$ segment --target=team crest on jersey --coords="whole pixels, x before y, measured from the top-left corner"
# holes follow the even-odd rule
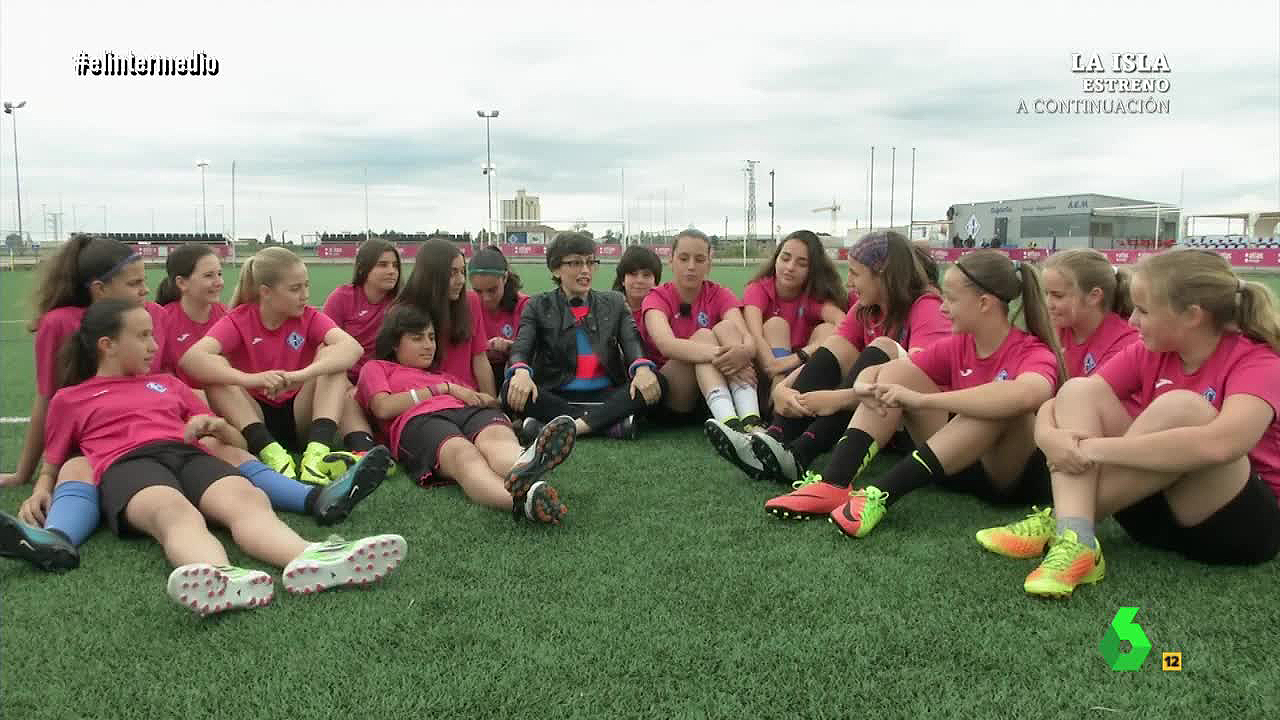
[[[288,344],[292,349],[297,350],[302,346],[304,339],[302,335],[295,331],[288,336],[287,341]]]
[[[806,308],[804,304],[800,304],[797,315],[798,318],[803,318],[805,314]]]
[[[508,339],[512,338],[513,334],[513,326],[509,323],[504,323],[501,329],[501,333],[503,337]]]
[[[158,393],[163,393],[167,392],[167,387],[163,384],[156,382],[150,382],[145,385],[146,388]]]
[[[1087,353],[1083,360],[1083,371],[1086,375],[1092,373],[1097,364],[1096,361],[1091,353]]]
[[[1008,379],[1008,373],[1006,369],[1001,369],[997,375],[995,379],[998,381],[1002,381]]]
[[[1206,400],[1211,404],[1215,403],[1216,397],[1216,390],[1212,387],[1208,387],[1203,394]]]
[[[709,317],[705,311],[700,311],[697,316],[697,320],[699,327],[705,328],[709,327]]]

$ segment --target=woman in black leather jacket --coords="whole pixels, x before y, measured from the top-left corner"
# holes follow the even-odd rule
[[[558,235],[548,248],[547,263],[558,288],[532,297],[524,308],[500,397],[507,412],[526,415],[522,435],[533,432],[538,425],[564,413],[575,418],[578,433],[603,433],[627,439],[635,439],[635,415],[659,404],[666,391],[665,381],[655,370],[653,363],[645,358],[642,340],[626,302],[619,292],[592,290],[591,285],[596,264],[594,241],[584,233],[571,232]]]

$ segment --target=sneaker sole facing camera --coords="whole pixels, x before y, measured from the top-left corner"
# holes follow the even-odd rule
[[[392,466],[392,459],[389,450],[384,446],[379,445],[370,450],[362,457],[338,480],[322,488],[316,500],[315,514],[319,525],[325,526],[336,524],[346,519],[354,507],[381,485]]]
[[[709,419],[704,424],[704,431],[710,443],[719,455],[739,469],[751,479],[759,479],[763,472],[763,468],[753,453],[750,436],[733,429],[714,419]]]
[[[505,480],[504,487],[513,497],[513,513],[518,517],[523,511],[526,498],[529,492],[542,476],[563,462],[570,454],[576,442],[576,432],[574,420],[568,416],[559,416],[548,422],[539,433],[537,438],[521,455]]]
[[[61,571],[74,569],[79,566],[79,556],[76,548],[53,532],[28,526],[16,518],[6,513],[0,513],[0,557],[8,557],[25,560],[40,569],[47,571]]]

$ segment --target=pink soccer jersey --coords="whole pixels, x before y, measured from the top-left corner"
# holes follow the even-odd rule
[[[481,302],[484,336],[486,343],[490,339],[497,337],[514,341],[519,328],[520,318],[529,296],[518,292],[515,307],[509,311],[498,308],[491,311],[483,307],[483,302]]]
[[[641,306],[645,316],[652,310],[657,310],[666,316],[676,339],[688,339],[700,328],[710,329],[720,322],[730,309],[742,307],[734,292],[712,281],[704,281],[688,313],[681,313],[680,306],[682,301],[674,283],[665,283],[650,290]]]
[[[207,334],[220,342],[222,353],[236,369],[249,374],[272,370],[291,371],[307,367],[313,360],[327,333],[336,327],[332,319],[308,305],[300,317],[288,317],[277,329],[269,330],[263,324],[258,303],[248,303],[235,308],[211,327]],[[297,388],[270,398],[262,390],[250,390],[251,394],[262,403],[275,406],[284,406],[299,392]]]
[[[1280,357],[1270,347],[1238,333],[1223,334],[1214,351],[1198,370],[1189,374],[1184,372],[1181,356],[1175,352],[1151,352],[1140,342],[1130,343],[1096,371],[1111,386],[1132,417],[1136,416],[1159,396],[1172,390],[1189,390],[1202,396],[1218,411],[1227,397],[1236,394],[1254,395],[1268,403],[1274,412],[1272,421],[1249,456],[1254,470],[1266,480],[1275,494],[1280,498],[1280,382]]]
[[[1104,315],[1102,322],[1084,342],[1077,343],[1070,328],[1059,328],[1059,341],[1062,346],[1066,371],[1070,377],[1080,377],[1092,375],[1096,369],[1128,345],[1139,340],[1137,330],[1124,318],[1114,313],[1109,312]]]
[[[363,364],[373,359],[377,335],[381,327],[383,318],[395,298],[388,296],[378,303],[371,303],[362,288],[347,283],[337,287],[329,296],[324,304],[322,312],[358,341],[364,349],[363,355],[348,372],[349,377],[357,378]]]
[[[790,343],[790,350],[805,347],[814,328],[822,322],[822,310],[824,303],[807,295],[801,295],[788,300],[780,298],[776,288],[776,278],[765,277],[748,284],[743,293],[743,305],[759,308],[762,314],[762,319],[766,321],[774,317],[781,317],[787,322],[791,332]]]
[[[77,446],[93,468],[94,483],[100,482],[102,474],[120,457],[147,444],[158,442],[184,442],[182,435],[187,420],[196,415],[213,414],[191,389],[174,376],[166,373],[136,376],[94,377],[81,383],[58,390],[50,402],[49,417],[58,419],[45,425],[45,461],[53,467],[65,462]]]
[[[951,335],[951,323],[941,312],[942,300],[937,294],[927,293],[917,298],[913,303],[907,317],[907,326],[895,337],[891,338],[907,349],[928,347],[941,339]],[[860,351],[864,349],[874,340],[884,334],[884,324],[876,319],[866,324],[859,315],[856,303],[846,314],[836,332]]]
[[[643,318],[644,312],[644,308],[632,311],[632,316],[643,343],[644,351],[644,357],[660,365],[662,356],[653,343],[644,324]]]
[[[426,371],[388,361],[372,360],[363,367],[357,383],[357,398],[360,404],[371,412],[372,400],[380,393],[401,393],[447,382],[458,383],[458,379],[449,375]],[[465,407],[463,403],[451,395],[431,395],[393,420],[386,428],[391,450],[398,457],[401,435],[408,422],[415,417],[448,409]]]
[[[50,311],[42,316],[38,324],[35,341],[35,359],[37,390],[42,397],[49,398],[54,392],[57,379],[58,354],[67,337],[78,331],[84,314],[87,308],[83,307],[64,306]],[[174,367],[166,362],[166,313],[163,307],[147,301],[144,305],[153,319],[153,332],[158,348],[151,372],[169,372]]]
[[[472,291],[466,291],[471,319],[472,330],[470,339],[456,344],[448,344],[437,328],[437,356],[436,371],[444,374],[451,375],[463,384],[473,389],[478,389],[473,363],[474,355],[485,355],[488,341],[485,330],[483,308],[478,295]]]
[[[181,372],[179,362],[184,354],[196,341],[205,336],[213,325],[228,313],[225,307],[222,303],[214,303],[210,308],[208,320],[202,324],[191,319],[182,308],[181,301],[174,301],[162,307],[165,313],[165,346],[166,354],[165,369],[172,371],[189,386],[198,388],[198,384]]]
[[[1035,336],[1014,327],[996,351],[986,358],[978,358],[973,336],[969,334],[953,334],[941,339],[910,357],[911,361],[931,378],[936,385],[947,390],[959,390],[979,386],[993,381],[1012,380],[1027,372],[1041,374],[1056,389],[1059,380],[1056,357],[1052,349]]]

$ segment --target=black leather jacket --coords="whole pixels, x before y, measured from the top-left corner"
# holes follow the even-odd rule
[[[518,333],[511,349],[507,377],[521,364],[529,366],[533,381],[540,387],[557,388],[574,379],[578,355],[576,334],[577,324],[565,293],[559,288],[533,296],[526,304],[521,315]],[[620,292],[590,290],[585,298],[589,311],[582,323],[593,350],[605,367],[613,386],[623,385],[633,375],[637,363],[648,363],[643,356],[643,344],[630,310]]]

